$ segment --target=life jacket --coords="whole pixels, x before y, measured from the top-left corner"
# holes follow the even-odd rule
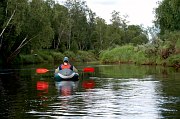
[[[73,66],[69,64],[67,65],[62,64],[59,66],[59,70],[67,69],[71,69],[73,72]]]

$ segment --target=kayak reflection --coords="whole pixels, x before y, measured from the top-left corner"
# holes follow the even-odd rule
[[[59,94],[63,96],[67,96],[72,95],[76,88],[77,88],[78,82],[79,81],[62,81],[60,82],[55,82],[56,87]]]

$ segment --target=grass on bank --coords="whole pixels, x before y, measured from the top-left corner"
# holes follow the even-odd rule
[[[106,63],[133,63],[147,65],[161,65],[172,66],[179,67],[180,65],[180,54],[175,52],[169,55],[168,56],[167,58],[163,58],[163,54],[161,54],[163,50],[162,49],[158,49],[152,48],[153,47],[148,45],[134,46],[130,45],[126,45],[124,46],[119,46],[113,49],[104,51],[100,55],[100,61]],[[179,50],[180,49],[176,49],[175,51]]]
[[[107,62],[111,63],[109,62],[113,63],[111,62],[127,63],[134,63],[143,64],[147,64],[149,63],[149,59],[146,57],[145,52],[144,50],[137,50],[137,48],[131,45],[124,45],[126,46],[117,47],[111,50],[107,50],[101,53],[100,55],[100,59],[102,62],[109,63]]]
[[[81,61],[86,62],[96,61],[97,60],[94,54],[90,51],[78,51],[75,55],[75,53],[71,51],[67,51],[63,53],[54,51],[40,50],[41,51],[37,51],[32,54],[26,55],[20,55],[19,62],[16,63],[29,64],[45,63],[52,62],[62,62],[62,61],[65,56],[69,57],[70,61],[74,61],[79,62]]]

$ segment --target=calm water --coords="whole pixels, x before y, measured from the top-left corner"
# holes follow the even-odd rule
[[[76,82],[62,82],[58,83],[53,81],[53,71],[56,66],[51,64],[47,65],[35,65],[16,67],[17,68],[0,69],[0,118],[25,119],[44,119],[48,118],[59,119],[64,118],[89,119],[93,118],[124,119],[161,119],[173,118],[176,119],[180,118],[180,73],[172,68],[126,65],[106,65],[84,64],[75,64],[79,70],[80,76],[80,81]],[[47,73],[43,74],[36,74],[35,69],[39,67],[44,67],[51,70]],[[88,66],[95,67],[95,73],[83,73],[82,69]]]

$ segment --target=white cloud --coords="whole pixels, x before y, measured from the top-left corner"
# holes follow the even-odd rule
[[[91,10],[95,12],[97,16],[99,16],[104,19],[105,19],[107,23],[110,23],[111,15],[112,11],[114,10],[118,12],[123,16],[123,15],[127,15],[130,17],[126,19],[131,22],[129,23],[131,24],[135,24],[139,25],[142,24],[146,27],[147,26],[152,26],[153,23],[151,22],[154,20],[154,16],[153,12],[154,8],[158,7],[157,6],[157,2],[160,0],[86,0],[88,6]],[[66,1],[64,0],[55,0],[58,1]]]

